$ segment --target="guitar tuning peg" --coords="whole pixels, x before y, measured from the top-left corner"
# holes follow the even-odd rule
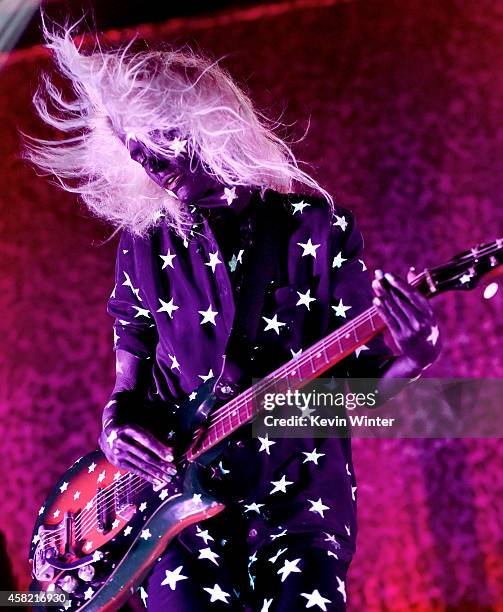
[[[410,283],[413,281],[416,275],[416,270],[414,266],[410,266],[409,270],[407,273],[407,282]]]

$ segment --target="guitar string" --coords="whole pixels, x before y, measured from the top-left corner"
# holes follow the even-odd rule
[[[278,369],[285,371],[290,367],[300,368],[310,361],[312,367],[312,359],[311,355],[317,347],[325,351],[337,341],[339,341],[349,333],[356,331],[356,327],[371,319],[378,313],[374,307],[370,307],[327,338],[323,339],[308,349],[304,358],[300,357],[291,361],[291,366],[285,364]],[[240,395],[240,402],[235,401],[233,406],[229,406],[230,402],[225,406],[215,412],[211,417],[211,427],[217,425],[230,415],[234,411],[240,408],[239,403],[245,403],[248,398],[260,392],[258,387],[262,386],[266,389],[273,385],[273,381],[268,376],[263,384],[258,383],[249,390]],[[131,492],[136,492],[146,486],[151,484],[137,475],[133,476],[141,481],[137,484]],[[90,525],[89,520],[86,524],[85,519],[81,519],[81,523],[80,527],[81,537],[89,532],[88,526]],[[455,262],[455,266],[461,265],[463,261],[474,257],[472,254],[468,254]],[[410,284],[414,286],[425,276],[425,272],[421,272]],[[115,490],[108,493],[104,498],[115,495],[117,486],[117,481],[109,485],[105,489],[114,485],[116,486]],[[484,248],[477,252],[477,256],[485,256]],[[59,530],[48,532],[51,537]],[[488,245],[487,250],[490,252],[494,248]],[[129,473],[122,475],[119,481],[125,476],[129,476]],[[103,508],[108,510],[108,504]],[[93,514],[91,508],[87,511]],[[95,495],[92,501],[94,506]],[[78,515],[84,516],[82,512]],[[85,532],[81,531],[86,528]]]

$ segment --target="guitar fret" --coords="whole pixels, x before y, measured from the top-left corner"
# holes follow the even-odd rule
[[[329,359],[326,350],[326,346],[324,341],[323,343],[323,352],[325,359],[325,364],[328,364],[330,360]]]
[[[312,351],[310,350],[308,350],[308,355],[309,361],[311,368],[311,373],[314,374],[315,370],[312,358]]]

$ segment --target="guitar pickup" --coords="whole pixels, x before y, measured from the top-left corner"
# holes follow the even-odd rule
[[[97,530],[102,533],[106,533],[110,531],[112,527],[112,522],[115,516],[115,509],[114,504],[110,504],[109,491],[103,488],[98,488],[96,497],[97,501],[96,503],[97,521]]]
[[[132,500],[133,498],[133,493],[130,480],[130,475],[128,475],[120,485],[115,490],[114,497],[115,515],[123,519],[128,520],[132,517],[136,510],[136,507]]]

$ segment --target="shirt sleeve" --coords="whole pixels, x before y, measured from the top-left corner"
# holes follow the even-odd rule
[[[115,285],[107,304],[107,312],[116,319],[113,324],[114,336],[114,350],[124,350],[142,359],[148,359],[154,354],[157,342],[157,332],[154,320],[144,301],[141,290],[141,281],[136,273],[134,239],[128,231],[124,230],[121,235],[117,251],[115,270]]]
[[[329,259],[331,286],[331,301],[330,332],[343,325],[367,309],[372,305],[373,294],[370,276],[363,259],[364,241],[353,214],[345,209],[338,208],[333,217],[330,233]],[[387,346],[381,333],[344,359],[336,366],[338,375],[360,378],[379,378],[381,369],[393,355],[391,349]]]

